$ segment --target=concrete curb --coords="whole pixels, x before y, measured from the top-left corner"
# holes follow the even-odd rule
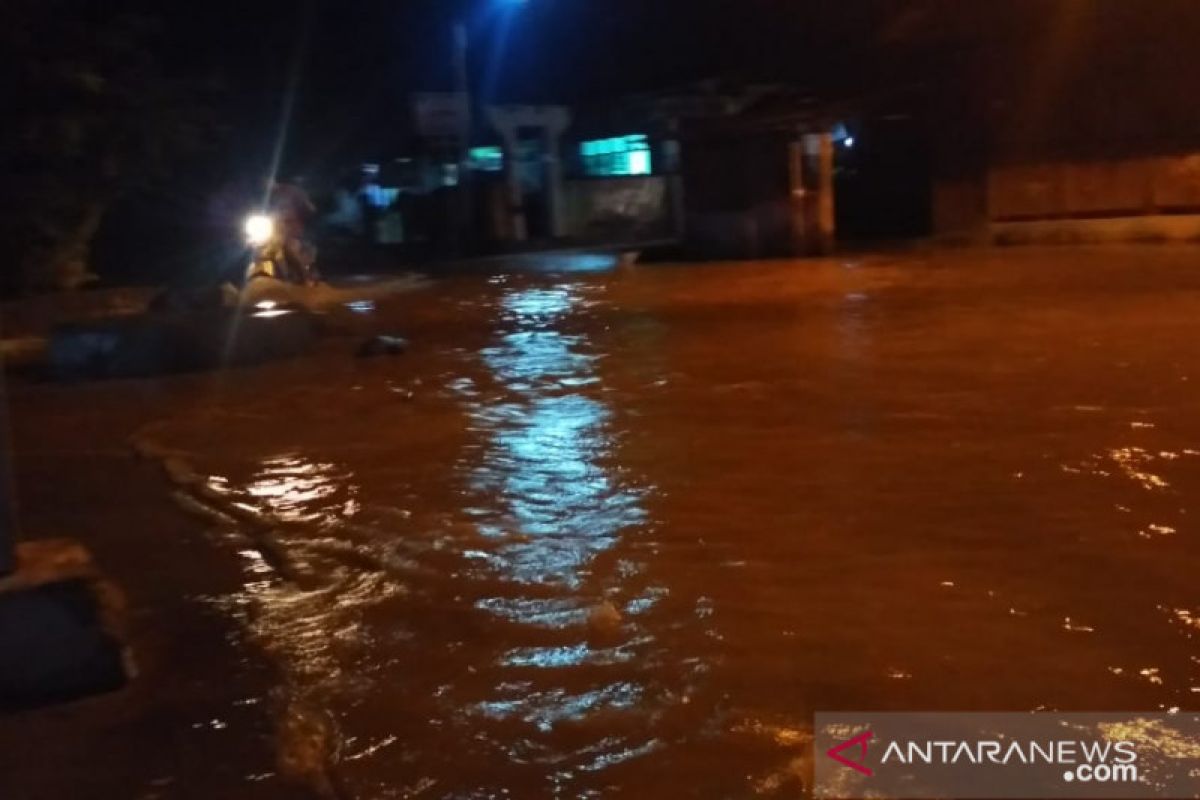
[[[16,572],[0,580],[0,694],[0,711],[26,709],[120,689],[135,672],[130,652],[123,642],[125,600],[121,592],[101,575],[86,548],[69,538],[19,543]]]

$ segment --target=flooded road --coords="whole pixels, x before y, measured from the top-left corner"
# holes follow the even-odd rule
[[[412,339],[403,357],[347,360],[344,346],[303,362],[209,379],[138,434],[142,447],[163,460],[179,504],[212,527],[212,541],[242,559],[245,586],[216,600],[277,662],[294,709],[282,735],[326,741],[335,791],[352,798],[798,797],[809,777],[805,749],[814,710],[1200,710],[1200,255],[1190,251],[1004,251],[806,262],[638,267],[632,270],[458,277],[362,311],[374,324]]]

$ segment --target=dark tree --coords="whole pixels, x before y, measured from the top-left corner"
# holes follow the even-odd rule
[[[73,289],[93,279],[88,267],[91,243],[108,209],[122,195],[166,176],[179,159],[208,145],[216,136],[206,87],[186,76],[172,75],[164,68],[162,25],[151,15],[62,0],[6,0],[0,11],[0,78],[5,83],[6,115],[0,130],[5,178],[0,193],[0,242],[6,251],[1,277],[7,290]]]

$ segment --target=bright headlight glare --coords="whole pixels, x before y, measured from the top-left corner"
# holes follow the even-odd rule
[[[252,245],[261,245],[270,240],[274,232],[274,222],[271,217],[264,215],[252,215],[246,221],[244,229],[248,242]]]

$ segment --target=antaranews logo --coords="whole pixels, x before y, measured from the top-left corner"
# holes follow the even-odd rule
[[[1138,782],[1136,745],[1128,741],[1104,741],[1093,739],[1066,739],[1035,741],[985,739],[961,740],[923,740],[891,741],[887,745],[880,760],[880,764],[894,763],[904,765],[997,765],[1002,766],[1043,765],[1067,768],[1061,773],[1063,781],[1104,782]]]
[[[868,795],[883,798],[1070,798],[1121,797],[1194,798],[1200,767],[1200,714],[1059,714],[1043,713],[949,714],[880,712],[859,714],[818,714],[813,747],[817,751],[814,797],[849,798]]]
[[[874,735],[868,730],[842,742],[827,750],[826,755],[841,764],[867,776],[871,776],[875,773],[871,768],[865,765],[869,744]],[[856,750],[858,754],[857,760],[851,760],[842,754],[848,750]]]
[[[944,766],[990,764],[1002,766],[1040,764],[1069,767],[1061,773],[1065,782],[1138,782],[1136,745],[1128,741],[1064,740],[1020,742],[985,739],[981,740],[893,740],[885,744],[879,764],[919,765],[923,764]],[[869,745],[875,734],[867,729],[827,749],[825,755],[838,763],[869,777],[874,775],[874,770],[866,764]]]

